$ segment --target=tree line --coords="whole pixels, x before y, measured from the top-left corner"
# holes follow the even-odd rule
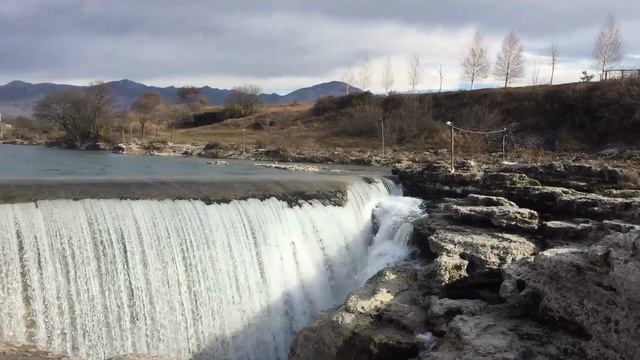
[[[133,137],[133,124],[137,123],[140,132],[139,137],[144,140],[147,135],[147,128],[150,123],[154,125],[155,137],[158,137],[158,129],[162,126],[184,125],[192,120],[194,114],[202,112],[209,103],[201,88],[189,86],[176,89],[177,102],[166,101],[159,92],[147,92],[140,94],[127,110],[116,112],[116,99],[108,85],[103,82],[94,82],[82,91],[63,91],[50,93],[44,96],[37,104],[34,111],[35,118],[44,122],[57,125],[64,132],[64,145],[73,148],[86,148],[102,141],[111,142],[114,130],[128,132]],[[226,116],[230,118],[252,115],[260,101],[261,88],[255,84],[234,87],[227,99],[224,111]]]
[[[483,35],[480,31],[476,31],[470,44],[460,61],[461,69],[460,78],[469,83],[469,87],[472,91],[479,81],[488,79],[491,75],[505,87],[525,77],[524,45],[522,41],[513,29],[504,38],[493,65],[489,59],[489,50]],[[624,57],[623,44],[619,26],[614,16],[609,15],[597,36],[592,54],[593,68],[602,74],[606,71],[620,65]],[[349,69],[341,78],[346,84],[346,94],[349,95],[351,83],[356,83],[364,91],[370,88],[372,76],[371,60],[367,56],[356,73]],[[423,75],[420,56],[414,53],[409,59],[406,71],[410,90],[413,94],[421,83]],[[388,55],[381,71],[381,86],[387,94],[391,93],[394,83],[394,73],[390,57]],[[553,85],[555,75],[560,57],[560,46],[554,42],[549,49],[549,59],[550,75],[548,84]],[[531,71],[531,85],[540,85],[540,62],[536,60]],[[441,65],[437,72],[439,80],[438,91],[442,91],[442,85],[445,75]],[[593,77],[584,71],[580,81],[590,81]]]

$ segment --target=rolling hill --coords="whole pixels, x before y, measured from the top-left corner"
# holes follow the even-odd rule
[[[59,91],[82,91],[85,87],[72,85],[48,83],[40,83],[34,84],[17,80],[0,86],[0,113],[6,116],[30,116],[35,105],[42,97],[49,93]],[[333,81],[295,90],[285,95],[275,94],[261,94],[261,100],[265,104],[311,103],[322,97],[333,95],[341,95],[345,93],[347,84],[337,81]],[[112,81],[108,83],[116,100],[114,105],[119,109],[127,109],[136,99],[141,94],[147,92],[158,92],[166,100],[170,102],[177,102],[176,87],[160,87],[150,86],[129,80],[125,79],[117,81]],[[233,91],[226,89],[221,89],[204,86],[202,92],[209,100],[209,105],[224,105],[228,96]],[[350,92],[361,92],[359,88],[351,87]]]

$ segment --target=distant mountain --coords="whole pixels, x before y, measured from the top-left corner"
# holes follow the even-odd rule
[[[60,91],[81,91],[86,87],[70,85],[47,83],[32,84],[27,82],[17,80],[0,86],[0,114],[11,116],[29,116],[38,101],[48,93]],[[321,97],[341,95],[346,92],[346,83],[336,81],[320,84],[296,90],[286,95],[273,94],[262,94],[261,99],[264,104],[281,104],[315,102]],[[166,101],[177,102],[176,87],[160,87],[150,86],[125,79],[108,83],[116,100],[115,106],[119,109],[127,109],[143,92],[158,92]],[[203,94],[209,99],[209,105],[224,105],[232,91],[227,89],[220,89],[207,86],[202,87]],[[362,92],[358,88],[350,87],[350,92]]]

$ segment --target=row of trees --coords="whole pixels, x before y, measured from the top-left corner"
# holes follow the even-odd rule
[[[493,66],[489,59],[488,46],[481,32],[476,32],[470,45],[460,62],[462,70],[461,78],[469,83],[472,90],[479,81],[487,79],[492,74],[496,80],[501,81],[505,87],[525,76],[524,45],[513,29],[505,36]],[[593,67],[602,74],[607,70],[620,65],[624,57],[622,40],[619,27],[614,16],[610,14],[596,39],[592,56]],[[349,70],[343,77],[343,81],[348,84],[356,82],[363,91],[371,87],[371,63],[367,57],[355,75]],[[422,81],[422,71],[420,57],[416,54],[409,59],[407,66],[407,79],[412,92],[415,92],[416,88]],[[394,83],[394,75],[391,58],[387,57],[382,69],[381,85],[387,94],[392,90]],[[550,73],[549,84],[553,84],[560,53],[560,49],[557,43],[553,43],[550,47],[549,59]],[[531,71],[531,81],[534,86],[540,84],[540,61],[536,60]],[[441,65],[438,70],[439,83],[439,91],[441,91],[444,75]],[[345,92],[349,94],[349,84]]]
[[[37,104],[34,114],[36,118],[45,122],[56,124],[64,133],[69,146],[83,148],[104,140],[109,140],[109,136],[116,122],[120,121],[119,126],[124,130],[123,123],[128,123],[131,132],[133,122],[139,124],[141,138],[145,139],[148,123],[154,123],[156,132],[154,136],[158,137],[158,130],[163,124],[172,126],[190,121],[194,113],[202,112],[208,101],[201,88],[191,87],[183,87],[176,90],[177,103],[168,102],[157,92],[147,92],[140,94],[131,106],[129,112],[115,112],[115,99],[108,85],[102,82],[96,82],[87,87],[83,92],[73,91],[54,92],[47,95]],[[246,85],[234,88],[227,100],[225,111],[228,117],[243,117],[254,113],[260,101],[261,87],[254,85]]]

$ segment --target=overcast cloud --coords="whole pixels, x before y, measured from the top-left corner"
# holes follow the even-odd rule
[[[531,0],[509,1],[503,0],[379,1],[363,0],[351,1],[329,0],[320,1],[290,0],[286,1],[136,0],[2,0],[0,7],[0,83],[18,79],[34,82],[55,82],[85,84],[93,80],[114,80],[126,78],[153,85],[207,85],[223,88],[250,82],[260,84],[266,91],[283,92],[325,81],[341,79],[348,71],[356,72],[365,58],[371,58],[372,90],[381,91],[380,74],[384,60],[388,55],[393,59],[396,89],[402,91],[407,89],[406,64],[411,54],[419,54],[423,64],[424,80],[420,88],[426,90],[438,87],[437,69],[442,66],[445,74],[444,87],[453,89],[466,86],[460,79],[459,62],[476,29],[482,31],[488,40],[493,60],[503,36],[513,28],[524,41],[526,57],[530,70],[536,61],[541,64],[540,79],[548,79],[547,58],[551,42],[557,42],[562,53],[556,79],[561,82],[575,81],[582,70],[589,68],[594,38],[609,12],[614,13],[620,23],[626,52],[625,67],[639,67],[640,53],[640,1]],[[530,71],[518,84],[531,83]]]

